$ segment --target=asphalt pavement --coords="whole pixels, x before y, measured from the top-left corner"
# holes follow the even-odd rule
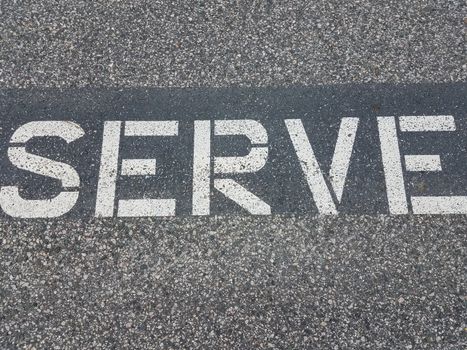
[[[204,217],[185,215],[168,218],[100,218],[75,216],[50,219],[15,219],[2,214],[0,222],[0,349],[448,349],[459,350],[467,347],[466,268],[467,215],[400,215],[355,213],[326,216],[292,210],[259,217],[238,210]],[[465,88],[467,70],[465,33],[467,22],[465,0],[314,1],[14,1],[0,2],[0,84],[2,103],[9,96],[52,96],[91,90],[97,98],[113,90],[123,95],[143,89],[162,88],[169,93],[178,89],[261,89],[265,95],[269,91],[330,86],[388,86],[458,86]],[[0,138],[10,137],[14,119],[2,108]],[[26,107],[30,101],[25,97],[19,104]],[[467,151],[461,143],[457,147],[460,153]],[[334,103],[347,105],[344,97]]]

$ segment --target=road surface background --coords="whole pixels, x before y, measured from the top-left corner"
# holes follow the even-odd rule
[[[466,346],[465,236],[467,224],[466,216],[425,217],[355,216],[319,217],[287,215],[264,218],[237,215],[228,217],[113,220],[84,219],[19,221],[6,219],[0,223],[0,349],[126,348],[185,349],[460,349]],[[99,87],[220,87],[243,86],[264,87],[320,84],[466,82],[465,1],[386,1],[137,1],[6,1],[0,2],[0,85],[1,89]]]

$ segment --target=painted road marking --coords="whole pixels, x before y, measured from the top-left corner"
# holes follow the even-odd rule
[[[408,207],[401,159],[395,119],[394,117],[377,117],[380,139],[380,143],[385,180],[389,207],[389,212],[392,214],[408,214]]]
[[[95,216],[102,217],[110,217],[114,215],[114,208],[118,163],[119,157],[118,152],[120,141],[121,128],[122,122],[118,121],[106,121],[104,123],[103,140],[101,152],[100,163],[95,210]]]
[[[439,131],[455,131],[455,124],[453,116],[449,115],[431,115],[429,116],[401,116],[399,120],[401,131],[410,132],[416,132]]]
[[[434,171],[442,171],[441,164],[440,155],[404,155],[405,163],[407,171],[417,172]]]
[[[0,107],[1,124],[0,145],[0,216],[20,218],[49,218],[62,216],[131,217],[151,217],[183,215],[212,215],[225,214],[270,215],[275,213],[356,214],[467,214],[467,84],[403,86],[354,86],[280,89],[142,90],[85,92],[31,91],[2,91]]]
[[[316,158],[312,148],[310,144],[305,130],[302,121],[298,119],[285,121],[291,139],[301,166],[312,194],[314,202],[315,202],[320,214],[337,214],[337,210],[331,194],[321,171],[319,163]]]
[[[101,157],[101,170],[99,174],[98,196],[96,203],[96,216],[105,217],[113,216],[115,199],[115,193],[118,170],[118,161],[120,145],[121,121],[106,123],[106,126],[109,130],[104,130],[103,148],[105,151]],[[175,216],[176,199],[120,199],[118,202],[118,217]],[[123,135],[133,137],[178,136],[178,121],[126,121]],[[152,162],[155,164],[156,160],[154,159],[143,160],[138,162],[136,159],[123,159],[120,175],[133,176],[133,170],[128,170],[128,161],[135,167],[141,168]],[[144,175],[150,175],[146,171]]]
[[[77,171],[70,165],[33,154],[28,152],[25,146],[28,141],[36,137],[43,137],[47,136],[58,137],[70,143],[86,135],[81,127],[75,123],[64,121],[38,121],[27,123],[18,127],[13,134],[10,142],[12,145],[7,149],[8,158],[12,165],[24,171],[55,179],[61,182],[61,187],[70,189],[76,188],[70,191],[66,190],[62,191],[53,198],[41,200],[24,199],[20,194],[19,187],[15,186],[2,186],[0,190],[0,206],[6,214],[13,217],[28,218],[57,217],[65,214],[71,210],[76,203],[78,198],[80,181]]]
[[[193,215],[210,215],[211,169],[211,121],[194,121],[194,143],[193,166],[193,180],[192,209]]]
[[[156,175],[156,159],[123,159],[121,166],[121,175],[128,176],[143,176]]]

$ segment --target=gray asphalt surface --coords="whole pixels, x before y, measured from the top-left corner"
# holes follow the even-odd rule
[[[267,218],[233,216],[212,218],[179,218],[167,220],[47,220],[25,221],[3,220],[0,224],[0,349],[97,349],[120,348],[174,349],[458,349],[466,348],[466,218],[462,216],[429,217],[347,216],[328,217],[278,216]],[[373,82],[412,83],[466,81],[465,1],[273,1],[249,2],[115,1],[96,2],[62,1],[3,1],[0,6],[0,85],[3,89],[90,86],[112,87],[277,86]]]
[[[2,1],[0,22],[2,46],[0,53],[0,82],[4,87],[57,86],[210,86],[247,85],[251,86],[328,84],[356,82],[390,82],[457,81],[466,79],[464,24],[466,9],[464,0],[380,0],[340,1],[336,0],[298,1],[257,0],[251,1],[95,1],[10,1]]]

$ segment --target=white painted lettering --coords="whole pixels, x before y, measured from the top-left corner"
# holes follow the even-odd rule
[[[240,157],[233,156],[229,157],[214,157],[213,162],[214,174],[234,174],[255,172],[263,168],[267,161],[268,149],[266,145],[268,141],[267,133],[263,126],[257,121],[251,120],[215,120],[214,125],[214,136],[238,135],[247,137],[251,144],[251,149],[248,155]],[[209,121],[195,121],[194,150],[193,195],[193,215],[208,215],[210,211],[210,195],[211,173],[210,157],[211,153],[210,146],[211,125]],[[253,215],[271,215],[271,207],[233,179],[215,179],[213,187]]]
[[[408,207],[406,195],[406,192],[400,155],[398,139],[395,118],[391,116],[386,117],[378,117],[377,120],[380,138],[383,167],[386,184],[386,188],[389,207],[390,214],[408,214]]]
[[[411,196],[411,203],[414,214],[467,214],[467,196]],[[403,132],[435,132],[456,131],[455,122],[453,116],[447,115],[436,115],[432,116],[400,116],[400,127]],[[439,155],[405,155],[406,171],[433,171],[437,172],[442,171],[441,161]]]
[[[101,157],[101,165],[99,177],[96,204],[96,216],[105,217],[110,217],[114,215],[114,209],[116,185],[118,171],[119,149],[120,141],[121,121],[111,121],[104,124],[104,133]],[[121,199],[118,202],[117,217],[173,216],[175,216],[176,199]],[[138,136],[178,136],[178,121],[130,121],[125,123],[124,135],[133,137]],[[121,167],[120,174],[126,176],[145,176],[154,175],[156,171],[156,159],[123,159]]]
[[[319,212],[326,215],[337,214],[337,209],[331,194],[313,150],[301,120],[299,119],[287,119],[285,123],[302,169]],[[337,202],[341,201],[351,157],[358,124],[358,118],[343,118],[341,122],[338,136],[332,160],[330,171],[330,184],[336,196]]]
[[[58,217],[65,214],[71,210],[76,203],[79,195],[80,178],[76,170],[67,164],[46,158],[27,152],[25,146],[10,146],[8,150],[8,156],[11,163],[20,169],[44,176],[59,180],[61,184],[66,190],[62,191],[52,199],[31,200],[22,198],[19,193],[19,188],[16,186],[5,186],[0,189],[0,205],[4,212],[12,217],[23,218],[49,218]],[[35,121],[20,126],[14,133],[10,141],[15,144],[25,144],[31,139],[37,137],[59,137],[63,139],[68,143],[72,142],[84,136],[85,132],[79,125],[68,121]]]

